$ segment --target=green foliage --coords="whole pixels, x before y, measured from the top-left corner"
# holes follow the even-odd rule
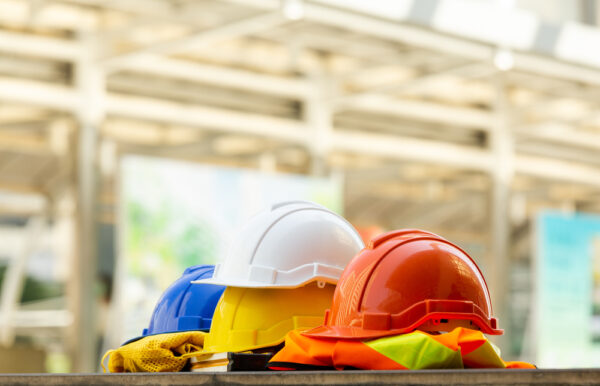
[[[214,254],[215,246],[214,239],[209,226],[204,223],[191,224],[187,227],[177,234],[176,240],[174,244],[174,255],[177,256],[186,267],[200,263],[215,263],[215,258]]]
[[[211,263],[215,261],[215,234],[207,221],[194,217],[190,213],[173,202],[165,201],[153,208],[147,207],[139,202],[131,200],[127,204],[127,251],[132,254],[130,261],[129,259],[131,272],[137,275],[142,275],[147,272],[146,267],[148,256],[159,257],[161,266],[168,266],[175,271],[180,271],[189,266],[202,263]]]
[[[27,276],[25,280],[25,283],[20,301],[22,303],[33,301],[40,300],[62,296],[64,293],[64,286],[60,283],[43,281]],[[7,265],[0,266],[0,289],[3,283],[7,269]]]

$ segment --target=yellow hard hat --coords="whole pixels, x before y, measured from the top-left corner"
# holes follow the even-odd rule
[[[232,352],[240,352],[278,345],[283,342],[286,334],[291,330],[312,328],[322,324],[324,312],[331,304],[335,287],[332,283],[319,286],[318,282],[314,282],[302,287],[289,289],[227,287],[218,303],[214,313],[210,332],[205,338],[203,353]]]

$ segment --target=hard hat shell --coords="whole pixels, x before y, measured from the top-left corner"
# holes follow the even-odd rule
[[[502,330],[497,329],[497,321],[492,316],[491,302],[486,282],[478,267],[465,251],[443,238],[428,232],[410,229],[389,232],[376,238],[349,263],[337,285],[331,309],[326,312],[324,325],[303,333],[309,336],[339,338],[372,338],[405,333],[418,329],[449,331],[459,323],[489,334],[502,334]]]
[[[232,352],[240,352],[275,346],[282,343],[287,333],[292,330],[313,328],[321,324],[323,312],[330,305],[335,287],[328,283],[322,288],[315,282],[302,287],[293,289],[275,289],[227,287],[216,308],[211,329],[205,338],[203,353]]]
[[[208,283],[239,287],[260,288],[274,287],[283,288],[296,288],[313,281],[321,281],[335,284],[349,261],[364,245],[358,233],[350,223],[342,217],[319,205],[308,201],[292,201],[278,203],[252,217],[236,235],[224,263],[217,264],[213,278],[200,280],[194,283]]]
[[[208,331],[210,328],[214,310],[225,288],[224,286],[206,284],[202,285],[192,285],[190,281],[205,278],[210,278],[214,271],[214,265],[196,265],[186,269],[180,278],[179,278],[165,290],[155,306],[148,328],[144,329],[141,336],[130,340],[125,343],[130,343],[146,336],[173,332],[192,331]]]

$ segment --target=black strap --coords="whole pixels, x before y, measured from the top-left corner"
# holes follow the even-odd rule
[[[270,371],[267,367],[268,361],[275,355],[272,353],[238,353],[228,352],[228,364],[227,371]]]
[[[269,368],[276,368],[294,370],[299,370],[303,371],[310,370],[316,370],[320,371],[327,370],[337,370],[333,367],[313,365],[297,363],[287,362],[269,362],[268,365]]]

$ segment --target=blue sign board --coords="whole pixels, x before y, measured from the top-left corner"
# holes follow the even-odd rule
[[[600,216],[581,214],[566,214],[558,212],[543,212],[537,216],[536,239],[536,275],[535,320],[536,364],[540,367],[600,367]]]

